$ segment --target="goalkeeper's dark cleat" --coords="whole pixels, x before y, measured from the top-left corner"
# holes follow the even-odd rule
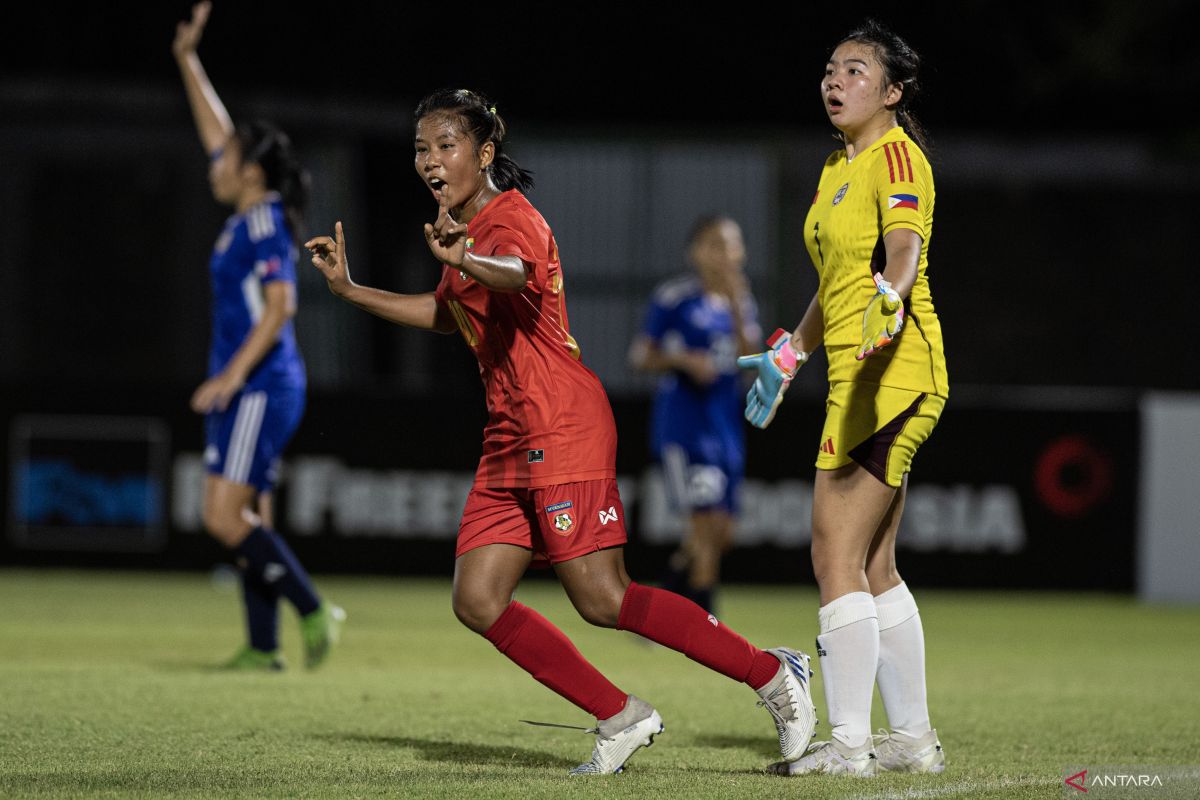
[[[261,671],[274,672],[283,671],[286,667],[286,663],[279,651],[262,651],[247,645],[241,649],[228,661],[221,665],[221,669],[232,671],[244,671],[248,672]]]
[[[327,658],[332,647],[338,642],[342,625],[346,618],[345,611],[341,608],[324,600],[317,610],[300,619],[306,669],[313,669],[321,665]]]

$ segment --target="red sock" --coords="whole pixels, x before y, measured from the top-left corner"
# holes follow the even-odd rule
[[[757,648],[695,603],[674,593],[631,582],[624,597],[619,616],[618,629],[631,631],[679,652],[719,673],[757,689],[769,682],[779,669],[780,661],[773,655]]]
[[[541,683],[600,720],[608,719],[623,710],[627,696],[587,661],[569,639],[549,621],[532,609],[513,601],[484,635],[496,648]]]

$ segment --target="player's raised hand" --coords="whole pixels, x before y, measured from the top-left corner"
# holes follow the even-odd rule
[[[424,224],[424,234],[428,245],[433,255],[442,263],[455,268],[461,267],[470,244],[467,225],[457,221],[452,217],[444,199],[439,202],[439,216],[434,224]]]
[[[211,3],[206,0],[196,4],[192,8],[192,17],[190,22],[181,22],[177,25],[175,38],[172,47],[173,53],[178,59],[190,53],[195,52],[202,37],[211,9]]]
[[[760,428],[766,428],[772,420],[786,390],[800,367],[807,361],[808,354],[792,348],[790,332],[778,328],[767,341],[770,349],[762,353],[739,357],[737,361],[738,366],[745,369],[755,369],[757,373],[754,383],[748,393],[744,417],[753,425]]]
[[[878,273],[873,276],[877,289],[876,294],[870,300],[864,313],[862,328],[862,342],[855,358],[861,361],[890,344],[901,331],[904,321],[904,307],[901,298],[888,281],[884,280]]]
[[[312,252],[312,262],[325,278],[331,292],[339,296],[354,285],[349,273],[346,245],[342,223],[338,221],[335,225],[335,237],[317,236],[305,242],[305,248]]]

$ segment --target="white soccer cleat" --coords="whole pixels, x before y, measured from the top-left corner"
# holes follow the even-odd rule
[[[661,717],[653,707],[633,695],[629,695],[624,709],[616,715],[598,723],[596,741],[591,759],[571,770],[570,775],[616,774],[623,771],[625,763],[638,748],[650,746],[657,735],[663,732],[664,728]]]
[[[838,775],[850,775],[858,777],[874,777],[877,773],[877,762],[872,737],[868,736],[864,743],[856,748],[849,748],[837,740],[814,742],[800,760],[774,763],[767,767],[767,773],[785,776],[793,776],[815,774]]]
[[[884,731],[873,737],[879,769],[892,772],[929,773],[938,774],[945,770],[945,757],[935,728],[920,737],[913,737],[898,733],[888,733]]]
[[[801,757],[813,736],[817,720],[810,689],[810,658],[806,653],[781,647],[766,650],[781,661],[780,670],[770,682],[757,691],[761,699],[759,705],[765,706],[775,720],[782,756],[785,761],[793,761]]]

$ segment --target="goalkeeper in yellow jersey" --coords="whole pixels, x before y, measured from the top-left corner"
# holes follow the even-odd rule
[[[792,377],[813,351],[824,344],[829,362],[826,419],[818,446],[814,495],[812,557],[820,592],[818,647],[832,740],[814,743],[800,759],[771,766],[775,774],[839,773],[871,776],[877,769],[941,773],[945,762],[936,731],[931,727],[925,691],[923,630],[915,601],[896,569],[895,546],[913,454],[934,429],[949,393],[940,325],[933,306],[927,274],[934,205],[934,185],[921,130],[908,110],[917,93],[918,56],[900,37],[871,21],[841,40],[829,58],[820,87],[825,109],[844,145],[827,159],[803,230],[806,247],[819,275],[819,289],[793,332],[777,331],[765,353],[740,359],[741,366],[758,371],[747,401],[746,418],[760,428],[769,424]],[[877,681],[891,731],[873,738],[870,729],[871,700]]]

